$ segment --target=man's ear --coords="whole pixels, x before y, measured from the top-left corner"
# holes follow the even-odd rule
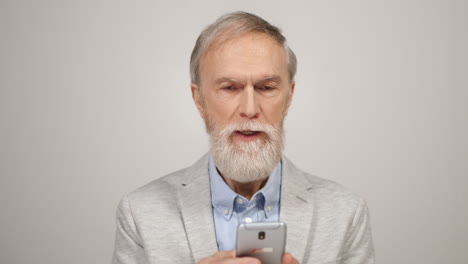
[[[292,101],[293,96],[295,88],[295,83],[293,80],[290,85],[289,95],[285,111],[284,115],[286,116],[288,114],[288,110]]]
[[[191,89],[192,97],[197,108],[201,117],[204,119],[204,110],[202,100],[204,99],[200,98],[201,92],[199,91],[200,87],[197,85],[193,83],[191,83]]]

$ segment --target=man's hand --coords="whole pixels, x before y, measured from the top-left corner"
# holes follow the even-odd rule
[[[231,250],[229,251],[221,251],[211,256],[201,260],[198,264],[262,264],[258,259],[251,257],[236,257],[235,250]],[[300,264],[290,253],[284,253],[282,260],[282,264]]]
[[[299,261],[294,258],[290,253],[284,253],[283,256],[282,260],[282,264],[299,264]]]
[[[258,259],[250,257],[236,257],[236,255],[235,250],[231,250],[229,251],[220,251],[213,255],[209,257],[203,259],[197,264],[261,264],[261,263]]]

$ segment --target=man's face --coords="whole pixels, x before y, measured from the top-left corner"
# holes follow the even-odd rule
[[[285,50],[277,42],[265,34],[251,33],[235,39],[227,41],[210,51],[201,59],[200,68],[200,88],[192,84],[192,91],[202,88],[202,98],[194,98],[201,115],[208,124],[216,124],[222,127],[235,122],[250,120],[274,126],[281,126],[288,109],[293,94],[294,84],[289,79]],[[232,141],[246,141],[259,139],[262,135],[245,135],[237,133],[233,136]]]
[[[216,165],[223,175],[239,182],[249,182],[264,179],[269,175],[280,159],[283,146],[283,135],[282,124],[292,98],[294,86],[289,80],[286,56],[283,48],[270,37],[264,34],[248,34],[241,37],[227,41],[208,52],[202,59],[200,65],[200,88],[192,83],[192,94],[198,109],[207,126],[211,141],[211,148]],[[201,97],[198,89],[202,89]]]

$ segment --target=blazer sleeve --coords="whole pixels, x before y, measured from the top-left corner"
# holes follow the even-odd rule
[[[347,234],[347,238],[344,247],[344,251],[342,257],[342,264],[375,264],[375,257],[372,239],[370,223],[370,218],[368,208],[364,200],[360,198],[352,223],[349,230]]]
[[[134,221],[128,198],[124,196],[119,204],[116,215],[116,236],[114,253],[112,260],[112,264],[148,264],[145,254],[144,249],[141,239]]]

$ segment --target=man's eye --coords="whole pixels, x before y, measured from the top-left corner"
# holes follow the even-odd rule
[[[260,90],[265,91],[269,91],[275,89],[271,86],[262,86],[261,85]]]
[[[236,89],[236,87],[232,86],[227,86],[222,88],[223,90],[232,91]]]

